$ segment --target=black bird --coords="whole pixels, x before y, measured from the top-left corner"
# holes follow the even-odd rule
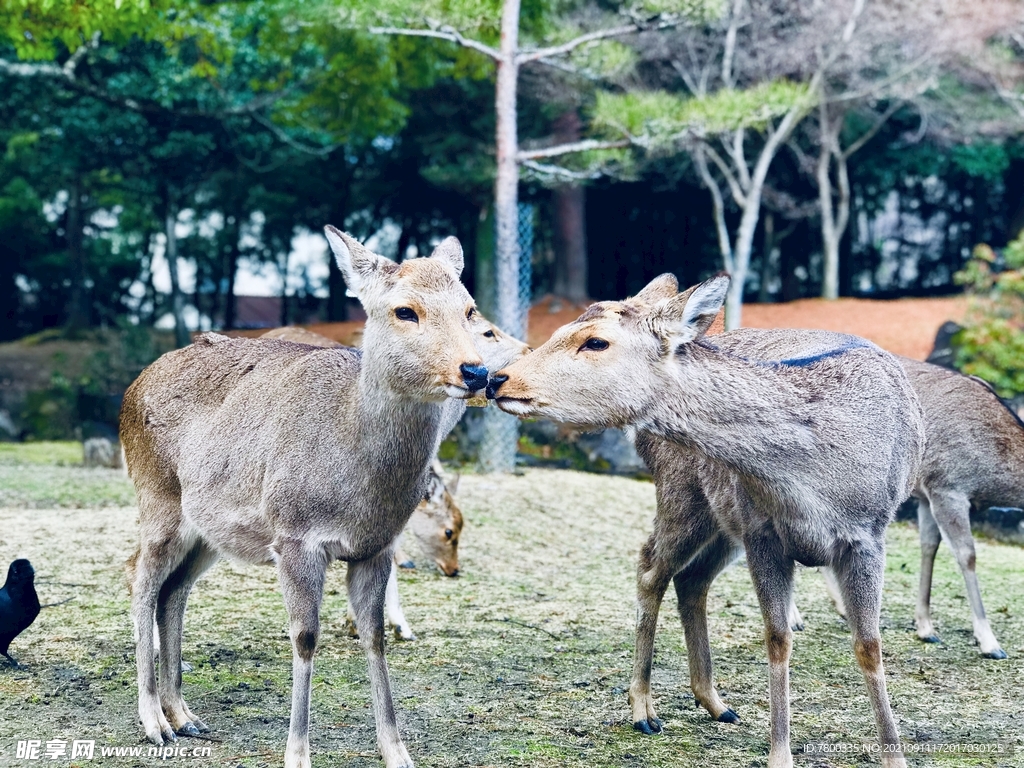
[[[7,658],[13,666],[18,667],[16,660],[8,654],[9,645],[16,637],[33,623],[40,611],[40,605],[34,585],[34,570],[28,559],[19,559],[12,562],[9,568],[6,582],[0,590],[0,654]]]

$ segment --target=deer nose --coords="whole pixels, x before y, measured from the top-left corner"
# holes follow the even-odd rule
[[[484,388],[487,384],[488,371],[486,367],[477,365],[471,366],[464,363],[460,367],[463,379],[468,389],[472,391],[477,391]]]
[[[496,399],[498,390],[508,379],[508,375],[496,375],[491,377],[486,388],[486,397],[489,399]]]

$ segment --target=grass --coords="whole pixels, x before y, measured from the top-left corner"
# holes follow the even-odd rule
[[[90,508],[117,506],[128,506],[134,504],[134,489],[124,471],[104,468],[87,468],[82,465],[82,444],[74,441],[46,441],[21,443],[0,443],[0,507],[51,508],[55,507]]]
[[[712,723],[690,694],[681,630],[670,598],[662,612],[654,674],[655,693],[666,733],[648,738],[632,730],[626,698],[633,648],[635,559],[654,516],[654,486],[647,482],[567,471],[531,470],[518,477],[463,475],[458,500],[466,518],[458,580],[424,570],[401,573],[402,602],[418,640],[390,645],[388,655],[402,732],[419,768],[591,766],[765,766],[768,742],[767,678],[760,615],[745,568],[734,565],[718,579],[709,598],[710,629],[719,691],[744,719],[740,726]],[[93,506],[98,496],[88,494],[63,508],[0,508],[0,563],[25,555],[36,565],[42,602],[73,601],[48,609],[10,649],[25,667],[0,670],[0,766],[30,765],[14,756],[18,739],[95,739],[98,746],[144,746],[136,719],[134,654],[122,566],[134,543],[136,513],[132,507]],[[1024,549],[979,541],[978,568],[993,628],[1011,657],[1002,663],[981,659],[973,645],[963,583],[945,547],[937,560],[933,604],[943,645],[921,645],[911,631],[918,558],[915,529],[901,524],[890,527],[882,643],[890,691],[904,740],[924,745],[946,742],[1012,743],[1019,752],[1002,758],[960,756],[917,758],[910,765],[1024,766],[1020,692],[1024,686]],[[282,763],[290,703],[290,652],[286,617],[273,570],[220,562],[195,589],[186,620],[185,657],[195,669],[185,675],[185,695],[191,708],[214,728],[211,741],[183,740],[186,747],[211,746],[212,757],[197,761],[202,766],[277,766]],[[801,568],[796,589],[807,629],[796,636],[792,667],[792,742],[798,766],[878,765],[877,758],[799,753],[806,742],[871,742],[875,726],[844,622],[835,616],[818,575]],[[336,564],[329,573],[313,694],[313,766],[378,767],[365,663],[360,647],[344,634],[344,565]],[[103,766],[155,765],[161,760],[144,757],[103,758]],[[57,486],[82,468],[40,464]]]

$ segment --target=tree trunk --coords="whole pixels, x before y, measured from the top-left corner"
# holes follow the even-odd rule
[[[88,284],[88,267],[84,244],[83,221],[81,205],[81,191],[79,179],[75,178],[69,186],[66,222],[66,235],[68,250],[69,277],[71,284],[67,321],[67,328],[75,332],[90,326],[90,306]]]
[[[819,155],[815,173],[819,194],[823,255],[823,268],[822,297],[831,300],[838,298],[839,261],[839,239],[841,235],[837,230],[833,203],[831,179],[831,160],[833,156],[839,127],[842,121],[838,118],[833,126],[829,119],[827,103],[823,100],[819,106],[819,128],[820,140]]]
[[[771,296],[768,287],[772,277],[771,261],[775,245],[774,213],[769,212],[764,216],[763,231],[762,258],[758,302],[763,303],[770,302]]]
[[[495,106],[496,112],[496,146],[497,162],[495,188],[496,255],[496,310],[495,323],[506,332],[518,337],[523,335],[523,321],[519,298],[518,187],[517,92],[518,65],[516,61],[520,0],[505,0],[502,11],[500,57],[497,63]]]
[[[240,233],[240,213],[237,211],[228,216],[226,224],[227,229],[223,271],[223,301],[222,328],[226,330],[233,329],[236,322],[237,310],[237,302],[235,294],[235,289],[240,253],[239,249]]]
[[[189,332],[185,324],[184,315],[184,297],[181,291],[180,285],[177,254],[177,242],[175,229],[177,218],[177,208],[173,203],[168,202],[165,220],[165,234],[166,240],[165,255],[170,273],[171,289],[172,311],[175,323],[175,342],[178,349],[187,346],[190,342]]]
[[[479,310],[485,317],[496,319],[495,271],[495,221],[492,208],[484,205],[480,210],[475,240],[475,252],[476,256],[474,296]]]
[[[585,302],[588,296],[588,273],[585,208],[585,187],[579,184],[563,184],[553,188],[552,197],[554,220],[554,250],[555,254],[553,292],[575,303]],[[580,141],[581,123],[577,110],[573,109],[564,113],[555,121],[554,132],[556,143],[565,144]]]

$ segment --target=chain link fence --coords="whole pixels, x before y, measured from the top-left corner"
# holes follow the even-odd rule
[[[483,431],[479,454],[480,465],[485,472],[514,472],[519,435],[519,423],[516,417],[503,412],[490,403],[483,415]],[[528,313],[532,300],[531,289],[531,270],[534,236],[534,205],[519,202],[518,212],[519,278],[518,317],[511,323],[505,322],[503,330],[520,339],[526,339]]]

